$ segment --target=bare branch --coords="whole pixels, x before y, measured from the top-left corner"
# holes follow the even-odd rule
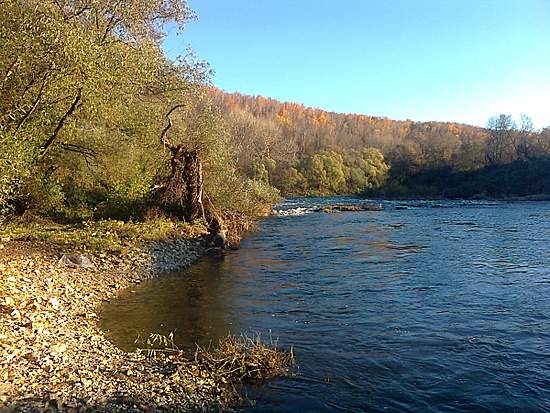
[[[55,129],[51,135],[42,147],[40,153],[40,157],[43,157],[49,148],[55,140],[57,136],[63,127],[66,121],[75,111],[79,107],[82,95],[82,88],[79,88],[76,96],[70,107],[65,113],[59,121]]]
[[[184,105],[182,104],[177,104],[168,111],[166,115],[167,123],[167,124],[161,133],[160,140],[162,144],[172,150],[174,150],[175,146],[171,143],[168,141],[167,137],[166,137],[169,130],[173,125],[172,121],[170,117],[173,112],[179,108],[184,107]]]

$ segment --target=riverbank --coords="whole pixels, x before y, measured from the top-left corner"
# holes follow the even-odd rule
[[[425,196],[419,195],[397,195],[393,196],[389,195],[371,194],[368,196],[357,196],[361,199],[370,199],[394,201],[478,201],[511,202],[540,201],[547,202],[545,201],[550,201],[550,194],[536,194],[521,196],[490,196],[480,195],[468,197],[451,197],[439,195],[429,195]]]
[[[59,411],[81,408],[114,411],[146,411],[152,408],[175,410],[217,409],[223,402],[219,398],[222,392],[215,384],[193,373],[174,368],[167,360],[147,358],[143,355],[124,353],[109,342],[97,327],[98,311],[103,302],[112,298],[120,290],[154,275],[156,271],[169,270],[190,265],[198,259],[204,250],[204,242],[200,238],[196,240],[183,239],[154,244],[149,251],[136,249],[126,259],[111,253],[87,254],[96,269],[70,268],[59,263],[59,251],[50,252],[35,243],[15,242],[2,242],[0,265],[0,288],[3,298],[0,306],[2,355],[0,361],[0,400],[7,411],[39,411],[49,407]],[[168,260],[170,252],[178,259]]]
[[[90,261],[88,268],[66,266],[67,259],[61,259],[67,248],[51,242],[34,240],[28,241],[2,238],[0,246],[0,411],[126,411],[219,411],[234,402],[235,393],[227,390],[227,385],[201,363],[193,363],[161,353],[152,358],[142,354],[123,352],[110,343],[98,326],[98,313],[102,304],[111,299],[121,290],[166,271],[180,270],[193,264],[204,254],[207,244],[203,235],[192,238],[179,238],[150,242],[141,246],[128,244],[123,249],[87,251],[85,255]]]

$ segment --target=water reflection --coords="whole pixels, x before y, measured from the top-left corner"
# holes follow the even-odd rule
[[[182,348],[192,351],[196,344],[205,345],[225,335],[232,329],[240,329],[237,321],[229,318],[231,304],[235,299],[232,295],[234,291],[233,284],[224,277],[222,259],[210,258],[202,261],[184,274],[168,275],[155,280],[147,281],[118,297],[114,302],[103,309],[101,327],[108,333],[108,337],[119,347],[132,352],[135,348],[134,342],[138,335],[146,336],[153,331],[166,335],[173,331],[175,342]]]

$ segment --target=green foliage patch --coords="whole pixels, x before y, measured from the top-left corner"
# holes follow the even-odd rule
[[[85,221],[79,224],[62,224],[36,217],[31,220],[13,219],[5,223],[0,229],[0,237],[6,237],[14,241],[38,241],[61,247],[65,250],[90,251],[115,251],[122,252],[128,247],[146,242],[157,241],[180,237],[194,238],[205,234],[207,230],[205,226],[199,223],[191,224],[160,217],[143,222],[128,222],[113,220]]]

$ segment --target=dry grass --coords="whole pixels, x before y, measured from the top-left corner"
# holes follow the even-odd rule
[[[296,364],[292,347],[287,351],[277,348],[277,342],[271,339],[265,343],[259,334],[254,337],[229,335],[221,339],[213,349],[197,347],[194,359],[190,365],[195,372],[200,371],[208,376],[212,381],[218,385],[221,391],[220,396],[226,406],[255,405],[255,401],[248,398],[245,394],[246,385],[256,385],[277,377],[281,377],[289,375]]]
[[[246,403],[255,404],[245,396],[243,390],[245,385],[251,385],[260,384],[270,379],[290,375],[296,364],[293,349],[285,350],[278,348],[278,343],[270,337],[269,341],[265,342],[259,334],[253,337],[229,335],[220,339],[216,346],[205,348],[197,346],[193,359],[186,359],[183,352],[173,343],[173,335],[165,336],[153,333],[146,338],[139,337],[136,343],[141,346],[139,353],[154,357],[159,357],[171,361],[176,370],[184,371],[190,373],[201,381],[212,383],[219,391],[220,398],[226,407],[242,405]]]
[[[83,251],[122,251],[126,246],[181,237],[194,238],[207,233],[205,226],[199,224],[193,225],[161,217],[142,222],[126,222],[114,220],[86,221],[76,224],[62,224],[49,220],[37,218],[29,221],[21,218],[17,218],[0,225],[0,238],[8,238],[13,241],[41,242],[56,247],[61,247],[65,250],[69,249]]]
[[[212,350],[198,347],[194,357],[196,363],[209,371],[223,382],[236,384],[261,382],[275,377],[287,375],[295,363],[293,349],[286,351],[280,350],[272,339],[266,344],[259,334],[252,338],[244,335],[240,336],[229,335],[221,339],[216,347]]]

